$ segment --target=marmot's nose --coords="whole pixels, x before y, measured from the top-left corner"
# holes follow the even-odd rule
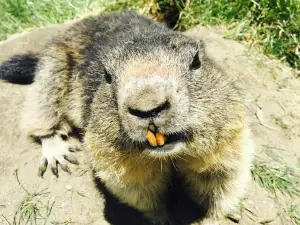
[[[137,117],[142,118],[150,118],[158,116],[158,115],[164,111],[168,110],[170,108],[170,104],[169,101],[164,101],[166,102],[163,102],[156,107],[151,108],[153,109],[147,110],[143,110],[129,107],[128,109],[129,113]]]
[[[120,99],[125,99],[121,103],[122,108],[126,111],[127,115],[136,117],[138,119],[148,119],[158,117],[156,118],[167,119],[172,108],[172,86],[167,80],[160,76],[148,76],[145,78],[141,78],[125,83],[125,90],[120,95]]]

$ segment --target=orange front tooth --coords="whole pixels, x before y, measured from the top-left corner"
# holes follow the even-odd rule
[[[157,145],[157,141],[155,135],[149,130],[147,130],[146,137],[148,141],[151,146],[156,147]]]
[[[159,146],[163,146],[165,143],[165,138],[164,134],[158,133],[157,131],[156,136],[156,140]]]

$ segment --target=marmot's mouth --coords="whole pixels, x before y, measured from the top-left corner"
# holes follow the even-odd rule
[[[164,137],[164,143],[162,144],[158,144],[155,146],[151,145],[148,140],[148,142],[147,144],[149,149],[153,151],[157,151],[155,150],[161,151],[165,151],[172,150],[172,147],[174,147],[176,143],[185,142],[189,141],[187,140],[189,139],[187,134],[183,132],[176,132],[178,133],[171,134],[167,134],[163,135]]]
[[[156,136],[153,132],[153,134],[155,137],[156,144],[151,143],[149,142],[149,138],[147,138],[147,134],[145,134],[145,138],[144,141],[137,141],[128,137],[124,132],[125,136],[121,138],[119,143],[120,145],[120,149],[130,149],[134,151],[139,151],[141,152],[146,151],[156,153],[170,152],[172,151],[179,146],[190,141],[192,137],[192,133],[187,130],[184,131],[177,131],[173,133],[168,133],[161,136],[158,135],[158,139],[160,138],[164,141],[158,140]]]
[[[184,132],[178,132],[174,133],[166,134],[164,136],[164,144],[162,145],[158,145],[158,144],[154,146],[153,145],[149,143],[149,140],[145,140],[144,142],[135,143],[135,148],[141,150],[141,151],[145,151],[145,150],[149,152],[161,154],[173,151],[176,147],[180,145],[180,143],[182,144],[186,142],[190,139],[190,135]]]
[[[146,135],[146,139],[147,139],[150,150],[156,151],[156,150],[160,151],[164,150],[162,151],[172,150],[172,145],[174,149],[176,143],[181,142],[185,142],[188,140],[188,136],[183,132],[178,132],[174,133],[166,134],[159,132],[154,124],[150,124],[147,130]]]

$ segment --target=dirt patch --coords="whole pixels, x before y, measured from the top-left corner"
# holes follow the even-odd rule
[[[40,155],[38,147],[30,143],[23,137],[18,129],[21,109],[27,87],[0,82],[0,110],[1,114],[0,127],[0,181],[1,185],[0,200],[0,224],[13,224],[14,216],[16,220],[20,219],[19,207],[24,199],[40,208],[40,218],[36,224],[98,224],[108,224],[104,218],[104,203],[102,195],[96,190],[90,170],[85,162],[86,158],[84,152],[80,153],[81,166],[72,168],[72,176],[62,172],[58,180],[47,172],[44,179],[37,177],[37,167]],[[252,52],[240,43],[222,38],[223,31],[221,30],[199,27],[186,32],[186,34],[197,39],[204,39],[207,44],[207,51],[228,74],[236,79],[239,85],[247,95],[247,108],[257,148],[256,155],[262,162],[272,166],[277,159],[271,157],[277,157],[280,164],[294,169],[300,158],[299,148],[300,144],[300,81],[295,78],[289,68],[269,59],[262,55]],[[271,192],[264,189],[254,181],[250,185],[247,197],[243,202],[241,225],[256,224],[297,224],[291,221],[286,210],[291,205],[300,203],[299,198],[295,196],[291,197],[278,193],[277,197]],[[15,36],[6,41],[0,43],[0,62],[4,61],[13,54],[39,50],[47,40],[59,32],[63,32],[68,25],[62,26],[52,26]],[[43,190],[48,193],[42,195],[37,195]],[[227,220],[221,224],[234,224]]]

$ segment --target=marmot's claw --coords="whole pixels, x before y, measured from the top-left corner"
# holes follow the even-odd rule
[[[73,139],[67,140],[69,139],[65,140],[60,137],[61,136],[55,135],[42,141],[42,158],[40,162],[39,173],[42,178],[47,168],[48,163],[50,167],[53,174],[57,177],[59,177],[58,170],[58,164],[59,164],[62,170],[69,173],[70,174],[71,172],[68,166],[68,162],[73,164],[78,165],[79,163],[77,159],[73,150],[79,151],[77,150],[81,149],[78,147],[78,143],[71,141]]]
[[[61,169],[70,174],[71,174],[71,172],[67,164],[68,163],[62,163],[61,165],[60,163]]]
[[[42,177],[43,177],[44,174],[47,168],[48,162],[46,158],[42,158],[40,161],[39,172],[39,176]]]
[[[51,166],[51,170],[54,175],[58,178],[59,176],[58,175],[58,171],[57,164],[52,164]]]
[[[77,165],[79,165],[79,163],[77,159],[74,155],[70,154],[69,155],[65,155],[64,158],[71,163]]]

